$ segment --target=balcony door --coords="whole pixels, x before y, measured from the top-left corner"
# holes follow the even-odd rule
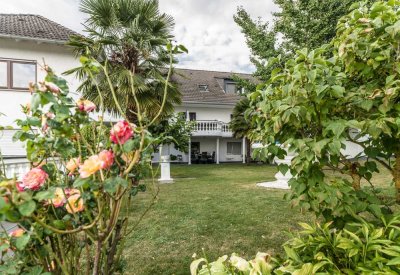
[[[200,142],[191,142],[191,153],[194,154],[199,154],[200,152]]]
[[[189,120],[192,121],[196,121],[196,112],[189,112]]]

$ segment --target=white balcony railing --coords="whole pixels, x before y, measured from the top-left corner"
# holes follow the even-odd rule
[[[194,131],[192,134],[194,136],[215,136],[228,137],[232,137],[232,133],[229,127],[229,123],[221,122],[223,121],[213,120],[197,120],[196,123]]]
[[[16,177],[19,180],[23,179],[22,178],[30,169],[31,168],[30,163],[27,159],[8,159],[10,160],[5,159],[4,162],[5,174],[7,178],[12,178]]]

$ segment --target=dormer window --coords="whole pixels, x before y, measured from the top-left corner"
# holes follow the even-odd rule
[[[233,80],[225,79],[224,82],[224,89],[225,93],[232,94],[236,93],[237,91],[237,86],[235,82]]]
[[[204,84],[200,84],[199,86],[198,84],[198,87],[201,93],[202,92],[208,92],[209,90],[208,89],[208,85]]]

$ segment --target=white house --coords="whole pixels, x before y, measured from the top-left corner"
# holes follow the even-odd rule
[[[237,86],[233,80],[233,73],[213,71],[182,69],[176,69],[171,81],[177,84],[182,96],[182,105],[175,107],[175,113],[183,113],[188,120],[196,121],[195,129],[192,135],[189,149],[189,153],[183,153],[176,150],[172,145],[163,147],[162,155],[172,155],[177,157],[176,161],[190,164],[195,163],[210,163],[231,162],[245,162],[245,141],[241,139],[235,139],[229,127],[233,109],[240,97],[237,93]],[[234,73],[236,75],[246,79],[251,79],[251,75]],[[154,161],[158,162],[158,156],[155,156]]]
[[[22,117],[21,106],[30,101],[31,94],[28,89],[28,83],[44,79],[45,73],[41,68],[43,60],[59,74],[78,65],[71,48],[66,45],[70,35],[77,35],[73,31],[39,15],[17,14],[0,14],[0,100],[1,104],[0,111],[5,116],[0,116],[0,126],[16,126],[15,120]],[[244,141],[233,138],[228,125],[230,121],[233,108],[239,97],[236,93],[237,88],[232,78],[232,73],[181,69],[176,69],[172,79],[179,87],[182,94],[182,106],[176,106],[176,112],[184,112],[188,120],[197,120],[196,128],[192,135],[190,153],[186,154],[175,150],[172,146],[164,146],[165,153],[175,155],[178,161],[190,163],[206,163],[235,162],[244,161],[246,149]],[[25,157],[25,151],[20,144],[12,142],[12,137],[16,130],[5,130],[0,137],[0,148],[4,158],[10,161]],[[72,92],[76,91],[79,83],[73,76],[65,76]],[[251,75],[237,74],[242,77],[250,79]],[[158,156],[155,156],[154,162],[158,162]],[[80,95],[75,93],[76,99]]]
[[[23,117],[20,106],[30,102],[31,95],[28,89],[29,82],[33,82],[41,80],[45,77],[45,71],[40,68],[44,62],[50,66],[56,73],[60,74],[67,70],[78,66],[79,62],[75,59],[71,48],[64,45],[70,36],[77,33],[39,15],[19,14],[0,14],[0,114],[0,125],[16,127],[15,120]],[[12,142],[12,137],[15,131],[13,130],[4,130],[0,139],[0,148],[4,158],[8,159],[13,158],[21,158],[25,157],[25,150],[18,144]],[[76,90],[79,82],[71,76],[67,76],[66,79],[72,91]]]

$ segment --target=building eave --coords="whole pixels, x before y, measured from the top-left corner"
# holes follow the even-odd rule
[[[13,39],[17,41],[22,40],[35,42],[40,43],[56,44],[59,45],[67,46],[66,43],[68,41],[62,40],[54,40],[50,39],[38,38],[22,36],[10,35],[4,34],[0,34],[0,38]]]
[[[228,108],[232,108],[237,104],[235,103],[224,103],[206,102],[199,102],[187,101],[183,101],[181,105],[179,106],[186,106],[203,107],[211,107]]]

